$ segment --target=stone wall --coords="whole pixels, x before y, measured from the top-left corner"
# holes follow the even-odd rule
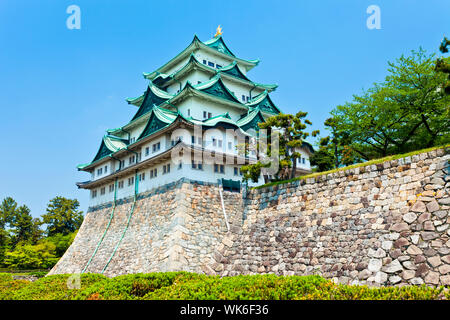
[[[207,266],[211,263],[213,250],[227,231],[225,220],[222,209],[218,186],[210,184],[204,184],[182,179],[177,182],[139,195],[127,229],[126,228],[133,201],[132,197],[118,202],[109,225],[112,209],[112,203],[89,209],[82,225],[72,245],[49,274],[70,273],[81,273],[91,259],[85,272],[101,273],[107,264],[104,274],[110,276],[131,273],[184,270],[194,272],[210,272]],[[242,225],[242,194],[224,191],[225,209],[231,226]],[[105,235],[95,255],[93,254],[103,235]]]
[[[390,285],[418,284],[437,285],[450,285],[450,170],[449,166],[450,152],[450,148],[437,150],[379,164],[356,168],[276,186],[252,190],[245,201],[245,221],[241,227],[224,237],[214,252],[214,262],[210,265],[214,272],[223,276],[258,273],[295,274],[301,275],[316,274],[347,284]]]
[[[101,272],[110,261],[103,274],[112,276],[129,273],[182,270],[226,276],[241,274],[272,273],[287,275],[319,274],[343,283],[377,285],[403,285],[407,284],[450,285],[450,147],[387,162],[355,168],[275,186],[251,190],[245,199],[238,193],[224,192],[224,202],[231,228],[227,230],[217,185],[199,183],[182,179],[177,182],[139,195],[134,212],[127,227],[133,199],[119,200],[111,221],[112,203],[90,208],[73,244],[50,273],[80,273],[93,257],[85,272]],[[109,223],[109,227],[95,255],[93,254]]]

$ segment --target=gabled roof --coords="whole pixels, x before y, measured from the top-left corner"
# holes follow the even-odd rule
[[[134,116],[131,121],[136,119],[150,111],[155,105],[157,106],[166,101],[170,99],[174,96],[156,87],[151,80],[146,91],[142,102],[138,110]]]
[[[264,116],[263,116],[259,107],[256,107],[256,108],[250,111],[240,119],[236,122],[239,127],[246,131],[250,129],[254,129],[257,131],[259,130],[258,123],[263,122],[265,121]]]
[[[222,36],[218,36],[204,42],[202,42],[206,45],[211,48],[213,48],[218,51],[229,55],[235,57],[235,56],[228,48],[223,40]]]
[[[132,104],[137,106],[141,106],[146,97],[150,90],[151,91],[150,93],[154,99],[159,100],[166,100],[171,98],[174,96],[159,88],[150,81],[147,90],[141,96],[133,98],[128,98],[125,100],[129,103],[127,104]]]
[[[152,113],[150,116],[144,129],[140,135],[137,140],[140,140],[148,136],[166,126],[172,123],[178,117],[178,113],[156,106],[151,109]]]
[[[153,72],[149,73],[144,73],[144,77],[148,79],[153,80],[157,76],[162,73],[166,73],[172,66],[184,59],[189,55],[196,50],[201,49],[216,53],[226,59],[232,59],[245,66],[249,70],[251,69],[259,63],[259,60],[246,60],[238,58],[234,56],[225,44],[222,37],[215,38],[207,41],[203,42],[194,34],[194,38],[190,44],[181,52],[161,67]]]
[[[267,90],[266,90],[252,99],[245,105],[251,108],[254,108],[258,107],[263,112],[275,114],[279,114],[281,112],[278,107],[274,104],[269,95]]]
[[[237,103],[242,104],[241,103],[236,97],[225,85],[222,80],[219,73],[217,75],[211,78],[210,80],[193,86],[195,89],[209,94],[229,100]]]
[[[246,75],[245,76],[242,72],[235,61],[232,62],[232,63],[219,69],[218,68],[218,72],[225,73],[244,80],[252,82],[251,81]]]
[[[127,140],[116,137],[109,135],[105,135],[102,140],[101,144],[97,153],[91,163],[95,162],[121,149],[126,148],[127,144]]]

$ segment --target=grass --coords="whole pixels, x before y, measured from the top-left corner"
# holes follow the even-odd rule
[[[165,273],[133,274],[110,278],[97,274],[82,274],[80,280],[78,289],[68,288],[67,283],[71,275],[55,275],[42,278],[34,282],[22,280],[13,280],[11,274],[0,274],[0,300],[450,300],[449,288],[441,287],[436,288],[423,286],[388,287],[374,288],[363,286],[340,285],[316,275],[304,276],[277,276],[272,274],[262,275],[244,275],[229,277],[208,276],[201,274],[182,272],[169,272]]]
[[[253,187],[252,189],[260,189],[276,185],[288,183],[299,180],[304,180],[310,178],[314,178],[319,176],[326,175],[355,168],[378,164],[385,162],[399,159],[408,157],[419,154],[428,152],[439,149],[450,148],[450,144],[445,144],[447,145],[433,147],[414,151],[408,153],[393,155],[381,158],[370,160],[365,162],[359,163],[344,167],[330,170],[321,172],[316,172],[306,175],[298,177],[291,179],[271,182],[260,186]]]

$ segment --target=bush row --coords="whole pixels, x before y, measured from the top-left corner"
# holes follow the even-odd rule
[[[287,276],[265,275],[252,275],[229,277],[208,276],[200,274],[181,272],[162,273],[136,274],[119,276],[110,278],[97,274],[82,274],[79,283],[80,289],[69,288],[68,283],[76,286],[76,278],[69,275],[57,275],[45,277],[33,282],[21,280],[14,280],[10,274],[0,274],[0,300],[137,300],[141,299],[158,300],[265,300],[390,300],[450,300],[450,288],[440,287],[436,288],[421,286],[392,287],[370,288],[366,286],[360,286],[340,285],[319,276]]]

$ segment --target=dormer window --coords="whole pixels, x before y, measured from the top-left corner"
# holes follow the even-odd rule
[[[130,140],[130,144],[134,143],[136,138],[134,137],[133,136]]]
[[[160,142],[159,142],[155,144],[154,143],[152,147],[153,149],[153,153],[160,150]]]

